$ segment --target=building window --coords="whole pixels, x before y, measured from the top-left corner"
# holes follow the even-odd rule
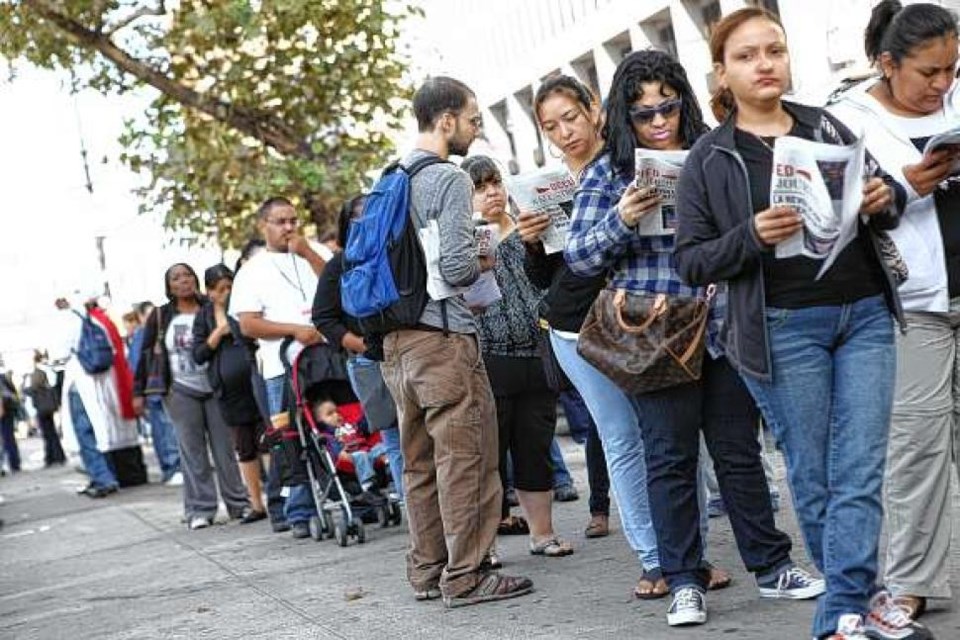
[[[765,9],[770,12],[779,17],[780,15],[778,0],[751,0],[751,5]]]
[[[593,53],[594,52],[590,51],[571,61],[571,65],[578,79],[592,90],[599,97],[600,93],[599,77]]]
[[[653,46],[671,55],[672,57],[677,58],[677,46],[675,34],[673,29],[671,16],[669,7],[645,20],[640,25],[646,36]]]
[[[704,38],[709,38],[715,25],[721,18],[722,10],[719,0],[685,0],[684,6],[697,26]]]
[[[625,31],[604,43],[604,47],[614,64],[617,65],[628,55],[632,52],[632,47],[628,30]]]

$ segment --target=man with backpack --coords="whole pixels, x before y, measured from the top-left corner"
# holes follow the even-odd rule
[[[97,293],[81,294],[82,312],[75,310],[65,299],[59,299],[55,305],[63,311],[70,324],[67,345],[70,355],[65,367],[64,388],[65,403],[68,410],[62,414],[64,430],[73,428],[84,467],[89,476],[89,484],[77,492],[91,498],[103,498],[117,491],[120,485],[116,470],[109,459],[110,453],[126,450],[140,451],[133,397],[133,380],[123,352],[123,343],[116,326],[97,304]],[[142,457],[136,469],[142,472]]]
[[[442,597],[449,608],[524,595],[533,589],[528,578],[503,576],[489,570],[482,561],[493,545],[500,516],[501,489],[498,473],[497,419],[494,401],[478,345],[473,315],[460,294],[437,301],[426,295],[426,270],[422,247],[402,240],[436,222],[439,240],[439,275],[448,287],[467,287],[494,264],[491,258],[478,258],[472,219],[472,180],[446,158],[450,155],[465,156],[482,125],[475,94],[464,84],[451,78],[437,77],[428,80],[414,95],[413,106],[420,130],[415,150],[403,160],[399,169],[390,168],[368,197],[363,213],[349,235],[341,294],[345,310],[358,318],[364,330],[384,335],[383,376],[397,404],[405,468],[404,477],[411,543],[407,558],[408,578],[419,601]],[[356,279],[363,279],[365,270],[374,275],[368,278],[372,301],[387,279],[395,302],[373,314],[358,308]],[[384,246],[364,257],[361,245],[375,236],[376,220],[398,220],[406,235],[396,235]]]

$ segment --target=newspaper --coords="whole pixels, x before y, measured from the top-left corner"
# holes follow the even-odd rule
[[[573,204],[573,200],[577,185],[575,178],[564,168],[544,168],[536,171],[510,178],[508,182],[508,190],[521,211],[550,215],[551,223],[540,237],[546,254],[562,252],[566,244]]]
[[[643,216],[637,226],[637,233],[644,236],[673,235],[676,230],[676,199],[677,185],[688,151],[662,151],[639,148],[635,150],[635,165],[636,173],[635,184],[637,188],[654,188],[661,199],[655,210]]]
[[[823,276],[846,246],[857,234],[858,213],[862,200],[865,155],[862,139],[849,147],[814,142],[790,136],[785,136],[777,139],[774,150],[770,195],[770,206],[790,206],[796,209],[803,221],[803,227],[796,234],[777,244],[775,254],[778,259],[800,256],[824,260],[816,279]]]
[[[450,285],[441,275],[439,266],[440,243],[438,221],[430,220],[426,226],[418,231],[426,262],[427,272],[427,292],[431,299],[438,301],[461,295],[470,308],[484,308],[499,300],[502,296],[493,271],[484,272],[471,286],[463,287]],[[478,242],[478,254],[482,256],[493,254],[499,242],[499,224],[485,224],[476,227],[475,236]]]
[[[451,285],[442,277],[439,267],[440,243],[438,221],[430,220],[426,227],[419,229],[419,235],[425,258],[427,270],[427,292],[431,299],[438,301],[462,294],[465,288]]]
[[[927,142],[923,150],[923,155],[926,156],[937,150],[944,149],[949,149],[955,153],[960,152],[960,126],[953,129],[931,137]],[[950,174],[955,174],[960,173],[960,157],[954,163]]]

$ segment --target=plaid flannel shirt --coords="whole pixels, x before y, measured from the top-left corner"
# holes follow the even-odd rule
[[[635,292],[658,293],[684,297],[706,297],[705,287],[693,287],[684,283],[673,266],[674,235],[642,236],[625,224],[620,217],[617,205],[632,178],[614,173],[609,154],[605,153],[593,161],[583,172],[574,200],[572,216],[567,243],[564,254],[571,271],[584,276],[593,276],[606,272],[610,274],[607,287]],[[718,287],[711,309],[707,346],[714,357],[722,356],[723,350],[719,343],[719,336],[726,305],[725,287]]]

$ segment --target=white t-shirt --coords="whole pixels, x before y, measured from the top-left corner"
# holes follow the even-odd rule
[[[207,394],[212,392],[206,372],[207,364],[200,365],[196,363],[193,357],[193,327],[196,314],[179,313],[170,321],[164,338],[169,360],[172,382],[188,389]]]
[[[229,312],[234,318],[245,312],[261,312],[264,319],[273,322],[311,326],[312,305],[318,282],[318,278],[308,261],[292,253],[261,251],[243,265],[236,275],[231,294]],[[259,339],[263,378],[268,379],[282,375],[284,371],[279,352],[281,339]],[[329,260],[333,254],[327,247],[311,242],[311,247],[325,260]]]

